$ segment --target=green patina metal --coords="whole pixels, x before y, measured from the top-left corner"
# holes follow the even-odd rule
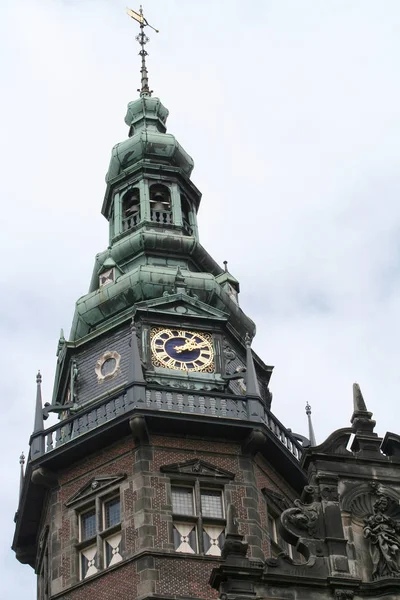
[[[200,203],[201,195],[189,178],[194,165],[193,161],[172,135],[166,132],[167,110],[158,98],[142,97],[129,103],[125,120],[129,128],[129,138],[113,147],[109,170],[106,177],[107,188],[101,213],[110,221],[110,246],[96,256],[89,292],[77,301],[70,337],[70,342],[76,342],[94,332],[100,333],[118,318],[130,313],[135,306],[173,295],[177,290],[177,269],[184,284],[184,296],[223,313],[231,330],[240,340],[247,334],[254,335],[256,325],[243,313],[238,304],[239,282],[213,259],[201,245],[198,239],[196,214]],[[154,199],[155,186],[164,191],[169,199],[161,205]],[[100,286],[99,277],[108,270],[113,270],[113,282]],[[128,193],[135,198],[130,209],[134,217],[127,216],[125,204]]]

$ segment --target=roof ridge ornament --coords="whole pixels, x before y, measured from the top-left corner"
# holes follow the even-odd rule
[[[149,24],[147,20],[144,18],[143,13],[142,5],[140,5],[139,13],[126,7],[126,11],[129,16],[140,24],[140,32],[135,38],[139,43],[141,47],[139,54],[141,57],[141,88],[137,90],[140,94],[140,97],[151,97],[152,91],[149,87],[148,72],[146,64],[146,57],[148,53],[145,49],[145,45],[151,40],[144,32],[144,27],[147,26],[154,30],[157,34],[159,31]]]
[[[312,414],[311,407],[308,401],[307,402],[305,408],[306,413],[308,420],[309,438],[310,442],[310,446],[317,446],[311,415]]]

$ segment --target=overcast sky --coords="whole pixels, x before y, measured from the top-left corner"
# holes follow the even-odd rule
[[[311,402],[317,439],[321,442],[333,429],[348,425],[352,410],[352,382],[359,381],[369,409],[373,411],[379,435],[398,429],[400,368],[400,274],[400,87],[398,69],[400,50],[400,2],[392,0],[145,0],[145,14],[161,33],[150,32],[149,61],[150,86],[170,110],[168,128],[196,161],[192,180],[204,194],[199,215],[201,242],[217,261],[229,260],[229,270],[241,281],[241,307],[258,324],[254,347],[265,362],[276,366],[271,382],[274,412],[288,427],[306,434],[305,402]],[[0,0],[0,68],[2,91],[0,98],[3,232],[1,236],[3,293],[0,320],[4,372],[1,378],[3,414],[2,448],[1,581],[0,598],[36,598],[34,571],[16,561],[10,549],[18,492],[18,458],[22,449],[27,453],[33,418],[36,370],[42,369],[44,401],[50,401],[59,328],[69,332],[76,299],[87,292],[95,254],[108,246],[107,221],[99,214],[105,189],[104,179],[112,146],[128,136],[123,120],[127,102],[135,98],[140,79],[136,24],[125,15],[126,0]]]

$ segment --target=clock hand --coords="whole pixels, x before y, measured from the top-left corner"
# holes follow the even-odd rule
[[[186,341],[184,344],[179,346],[175,346],[174,349],[177,353],[180,353],[186,350],[191,351],[204,348],[208,346],[207,342],[201,342],[197,343],[191,340]]]

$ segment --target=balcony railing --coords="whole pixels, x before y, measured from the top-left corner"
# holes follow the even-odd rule
[[[263,422],[277,438],[298,461],[301,457],[303,447],[280,422],[273,414],[264,408],[259,400],[250,400],[256,403],[256,411],[249,400],[240,396],[221,394],[205,394],[197,391],[185,392],[171,391],[147,388],[144,399],[140,401],[132,401],[128,386],[124,392],[83,409],[43,431],[33,434],[31,439],[37,449],[36,457],[49,453],[79,437],[136,409],[151,413],[161,411],[191,415],[202,415],[219,419],[231,419],[237,421],[252,421]]]
[[[171,211],[157,210],[151,210],[151,221],[162,224],[172,224],[173,222],[172,213]]]
[[[139,212],[137,212],[127,217],[122,220],[122,229],[124,232],[136,226],[140,221],[140,216]]]

